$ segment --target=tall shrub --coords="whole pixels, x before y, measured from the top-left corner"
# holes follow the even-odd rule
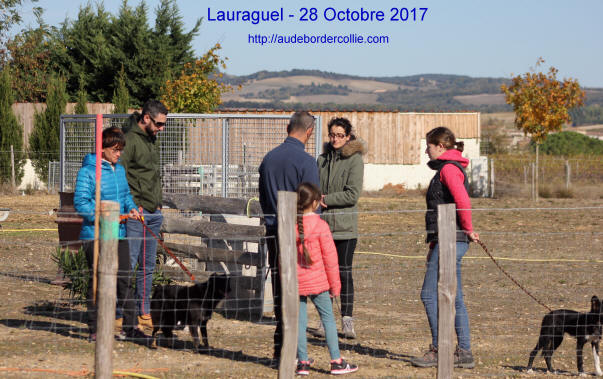
[[[85,84],[84,75],[82,73],[79,80],[79,88],[77,92],[77,101],[74,112],[76,114],[88,114],[87,107],[88,95],[85,88]]]
[[[35,113],[34,126],[29,143],[32,163],[39,178],[44,182],[48,182],[48,163],[51,161],[58,161],[59,157],[60,115],[65,112],[68,96],[67,98],[65,78],[54,75],[49,82],[46,106],[46,111]]]
[[[126,85],[126,77],[123,64],[116,80],[117,83],[116,88],[113,93],[113,97],[112,102],[114,105],[114,109],[113,113],[118,114],[124,114],[128,113],[130,102],[130,97],[128,89]]]
[[[23,130],[12,110],[11,106],[14,101],[14,95],[12,90],[9,69],[5,67],[0,73],[0,182],[7,183],[11,183],[11,157],[10,150],[12,145],[14,153],[15,175],[15,180],[17,185],[23,176],[23,166],[25,162],[25,154],[23,150]]]

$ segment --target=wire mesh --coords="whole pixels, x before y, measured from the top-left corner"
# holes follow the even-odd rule
[[[286,127],[290,116],[270,115],[232,115],[170,114],[164,131],[159,134],[162,186],[164,193],[195,194],[226,197],[255,197],[258,193],[258,168],[264,155],[283,141],[286,137]],[[76,176],[84,156],[94,150],[94,126],[95,118],[91,115],[62,115],[61,120],[61,191],[73,190]],[[104,127],[119,126],[128,121],[126,115],[104,115]],[[315,157],[319,154],[315,137],[306,143],[306,151]],[[316,122],[315,134],[320,137],[320,122]]]

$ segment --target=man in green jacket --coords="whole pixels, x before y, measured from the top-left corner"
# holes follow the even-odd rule
[[[136,112],[130,117],[129,124],[124,126],[126,144],[121,156],[121,164],[126,168],[126,175],[132,196],[143,218],[143,222],[155,235],[159,234],[163,218],[161,211],[162,203],[162,192],[159,157],[159,144],[157,140],[157,134],[164,129],[167,119],[168,110],[162,103],[156,100],[149,100],[143,105],[141,113]],[[139,325],[151,328],[152,324],[150,313],[150,296],[152,288],[152,278],[155,267],[156,259],[157,242],[150,233],[145,230],[140,220],[127,220],[127,237],[129,242],[132,271],[138,265],[136,276],[136,288],[135,292]]]

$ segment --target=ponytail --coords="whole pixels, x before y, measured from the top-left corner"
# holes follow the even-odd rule
[[[298,202],[297,215],[297,224],[299,236],[303,250],[303,256],[305,264],[309,266],[312,265],[313,262],[310,256],[310,254],[306,247],[304,243],[304,234],[303,217],[303,213],[304,209],[302,207],[301,210]]]

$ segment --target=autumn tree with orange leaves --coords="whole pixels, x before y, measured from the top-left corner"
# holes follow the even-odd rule
[[[563,124],[571,121],[569,109],[580,106],[584,104],[585,92],[581,89],[577,80],[571,78],[560,81],[556,78],[558,70],[554,67],[550,67],[547,74],[534,69],[530,72],[512,77],[510,86],[502,85],[501,90],[505,95],[507,104],[512,105],[516,116],[515,121],[515,126],[529,136],[536,145],[536,173],[538,172],[538,147],[546,138],[548,133],[561,131]],[[536,69],[545,62],[543,58],[538,58]],[[538,188],[538,175],[536,174],[536,188]]]
[[[231,86],[218,82],[217,78],[221,78],[222,74],[218,73],[214,79],[210,76],[216,74],[219,68],[226,68],[225,61],[218,56],[217,52],[220,48],[219,44],[216,45],[194,62],[185,64],[179,76],[174,80],[167,80],[162,89],[162,100],[171,113],[207,113],[213,111],[221,102],[221,97],[222,93],[232,90]]]

